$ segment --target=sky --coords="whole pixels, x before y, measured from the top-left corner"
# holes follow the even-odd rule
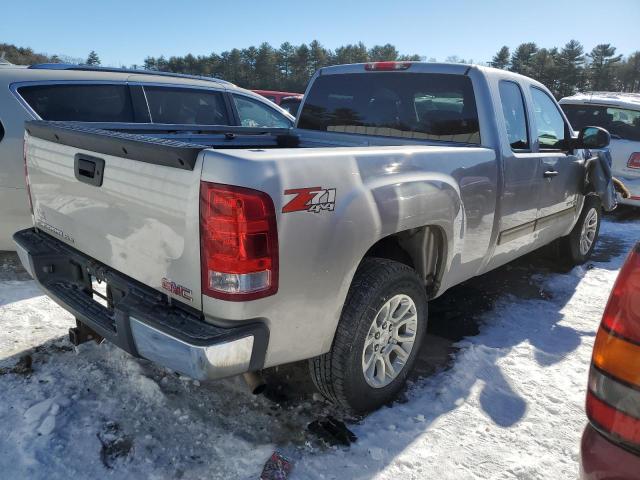
[[[640,49],[640,0],[527,0],[442,1],[420,0],[351,1],[347,0],[298,1],[284,0],[259,1],[151,0],[32,0],[21,2],[8,2],[2,6],[0,17],[0,41],[33,48],[37,52],[83,58],[93,49],[98,53],[104,66],[142,64],[146,56],[198,55],[257,45],[265,41],[276,47],[287,40],[295,45],[316,39],[331,50],[344,44],[362,42],[369,47],[390,42],[402,53],[443,60],[452,55],[477,62],[489,61],[502,44],[514,48],[520,43],[532,41],[543,47],[561,46],[571,39],[579,40],[588,51],[598,43],[612,43],[624,56]]]

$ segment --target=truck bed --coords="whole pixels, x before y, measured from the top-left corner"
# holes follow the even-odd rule
[[[496,199],[497,170],[496,153],[489,148],[419,142],[335,133],[294,130],[188,126],[154,127],[104,125],[102,129],[71,123],[31,122],[27,124],[26,148],[28,173],[36,228],[105,266],[167,296],[171,300],[202,312],[207,321],[222,326],[263,317],[267,323],[288,317],[277,298],[286,297],[288,305],[301,301],[318,328],[333,329],[339,312],[326,308],[326,298],[334,298],[339,306],[356,265],[345,263],[343,257],[361,258],[376,239],[433,222],[454,239],[473,234],[473,249],[447,252],[450,258],[466,265],[459,275],[471,275],[478,270],[490,247]],[[274,201],[279,241],[279,289],[276,295],[251,302],[228,302],[201,295],[200,189],[202,181],[263,191]],[[313,351],[303,350],[306,322],[286,319],[296,325],[285,339],[273,339],[275,347],[267,354],[266,365],[320,353],[329,346],[318,343]],[[305,212],[286,207],[294,199],[292,192],[302,188],[319,189],[336,198]],[[302,282],[299,276],[301,272],[316,272]],[[322,298],[309,298],[312,291],[323,291]],[[464,202],[474,210],[463,211]]]

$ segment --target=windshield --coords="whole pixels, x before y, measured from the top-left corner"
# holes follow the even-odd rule
[[[472,83],[468,77],[461,75],[414,73],[378,72],[377,73],[343,74],[319,76],[315,81],[303,106],[298,127],[303,129],[427,140],[449,141],[480,144],[479,123]]]
[[[597,126],[607,129],[613,138],[628,139],[626,140],[640,141],[640,111],[620,108],[592,105],[583,105],[565,104],[561,105],[567,116],[574,130],[580,130],[587,126]]]

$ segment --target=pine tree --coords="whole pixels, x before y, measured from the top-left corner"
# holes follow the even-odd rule
[[[510,52],[508,46],[503,46],[494,56],[490,62],[490,66],[501,69],[507,69],[510,64]]]
[[[348,45],[340,47],[335,50],[335,64],[361,63],[369,62],[369,57],[368,52],[365,46],[361,41],[356,45],[348,44]]]
[[[268,43],[264,42],[258,47],[256,56],[255,71],[256,83],[263,88],[275,89],[277,83],[277,77],[276,54],[273,48]]]
[[[583,89],[584,85],[584,63],[585,61],[584,50],[581,44],[575,40],[570,40],[562,49],[558,56],[558,83],[557,94],[559,98],[571,95]]]
[[[373,62],[378,61],[393,61],[398,60],[399,54],[396,48],[392,45],[388,43],[384,45],[377,45],[368,50],[368,60]]]
[[[558,80],[558,58],[559,54],[557,48],[548,49],[544,48],[539,50],[533,55],[529,66],[530,70],[529,75],[533,78],[544,84],[548,88],[556,95],[557,95],[559,83]]]
[[[317,40],[313,40],[309,45],[309,71],[311,75],[321,68],[329,64],[330,54]]]
[[[636,51],[629,56],[625,61],[621,63],[616,73],[619,80],[620,87],[623,91],[630,92],[640,91],[640,51]]]
[[[85,62],[86,65],[93,66],[99,66],[101,63],[100,59],[97,53],[93,50],[91,50]]]
[[[587,56],[592,60],[589,66],[590,86],[591,90],[601,90],[605,91],[614,89],[615,85],[614,76],[614,71],[616,66],[622,58],[622,55],[615,55],[616,49],[609,44],[598,44]]]
[[[310,68],[310,49],[306,44],[302,44],[296,48],[292,63],[292,85],[297,91],[302,91],[307,84],[311,75]]]
[[[295,54],[295,48],[290,42],[284,42],[277,51],[276,60],[280,88],[287,90],[291,89],[292,73],[292,68],[293,58]]]
[[[534,55],[537,53],[538,49],[536,44],[532,42],[520,44],[512,54],[511,61],[510,70],[527,76],[532,76],[532,63]]]

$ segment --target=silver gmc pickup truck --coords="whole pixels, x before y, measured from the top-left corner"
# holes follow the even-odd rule
[[[557,240],[563,261],[577,264],[587,260],[597,239],[601,214],[599,199],[585,181],[585,163],[590,150],[608,145],[608,132],[589,126],[576,135],[547,88],[531,79],[508,72],[477,66],[383,61],[319,69],[310,82],[294,129],[213,126],[128,126],[36,121],[26,122],[25,165],[35,227],[14,234],[21,261],[43,290],[78,319],[70,335],[73,342],[107,339],[128,352],[197,379],[215,379],[306,359],[318,390],[334,403],[356,412],[370,411],[393,399],[403,385],[421,346],[427,323],[428,301],[459,283]]]

